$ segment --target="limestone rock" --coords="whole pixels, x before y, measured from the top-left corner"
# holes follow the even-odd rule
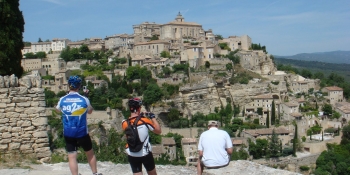
[[[4,87],[6,88],[10,87],[10,79],[8,75],[7,75],[3,77],[4,79]]]
[[[12,74],[9,79],[10,81],[10,86],[8,87],[17,87],[18,85],[18,78],[13,74]]]
[[[4,77],[0,75],[0,88],[4,88],[5,86],[4,81]]]
[[[48,136],[48,135],[46,131],[40,131],[38,132],[34,132],[33,135],[34,137],[39,138],[45,137],[46,139]]]
[[[32,87],[32,83],[30,78],[27,76],[25,76],[20,79],[19,80],[19,85],[27,88],[31,88]]]

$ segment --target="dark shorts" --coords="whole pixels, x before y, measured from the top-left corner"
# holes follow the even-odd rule
[[[82,147],[83,148],[85,152],[90,151],[92,148],[92,143],[91,139],[89,135],[87,135],[85,136],[80,138],[76,138],[64,137],[65,138],[66,146],[66,151],[69,153],[73,153],[77,151],[78,147]]]
[[[149,154],[143,157],[136,157],[128,156],[128,160],[129,162],[133,173],[137,173],[142,172],[142,163],[147,171],[152,171],[155,167],[154,159],[153,156],[151,152],[149,152]]]

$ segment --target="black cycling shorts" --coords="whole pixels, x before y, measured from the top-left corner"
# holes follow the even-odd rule
[[[137,173],[142,172],[142,163],[147,171],[152,171],[155,167],[154,159],[152,154],[150,151],[149,154],[145,156],[141,157],[133,157],[128,155],[128,160],[129,162],[133,173]]]
[[[90,151],[92,148],[92,142],[90,137],[88,134],[85,136],[80,138],[76,138],[64,137],[65,139],[66,145],[66,149],[68,153],[76,152],[79,146],[83,148],[85,152]]]

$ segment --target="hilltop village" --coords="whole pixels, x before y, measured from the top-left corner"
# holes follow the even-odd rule
[[[22,52],[25,57],[22,61],[22,66],[32,79],[40,79],[41,87],[57,93],[68,90],[67,78],[83,66],[100,64],[97,60],[80,58],[71,61],[63,58],[63,53],[68,49],[85,48],[92,52],[108,52],[107,65],[120,61],[114,70],[102,71],[108,80],[91,75],[85,77],[85,81],[92,84],[94,88],[108,87],[114,76],[127,76],[127,69],[131,66],[137,66],[148,69],[159,86],[176,84],[179,88],[177,93],[153,104],[151,110],[158,115],[164,134],[168,132],[177,133],[183,136],[181,142],[182,150],[188,164],[194,164],[197,160],[197,139],[202,130],[195,127],[183,128],[170,127],[166,121],[167,116],[171,108],[176,108],[181,116],[189,120],[197,117],[197,127],[200,120],[197,116],[206,116],[213,113],[220,114],[220,109],[230,108],[234,115],[223,118],[217,118],[222,126],[230,124],[235,127],[231,130],[232,141],[237,151],[242,150],[248,152],[250,143],[256,143],[256,139],[270,139],[273,135],[277,134],[281,148],[292,148],[294,138],[298,140],[298,151],[304,156],[297,156],[296,163],[283,161],[284,164],[290,164],[289,170],[298,171],[299,166],[314,164],[317,157],[321,152],[327,149],[326,143],[340,143],[339,130],[349,121],[350,113],[350,105],[343,96],[343,89],[335,86],[321,87],[319,79],[308,79],[292,72],[277,71],[273,56],[267,53],[265,46],[254,44],[248,35],[223,37],[216,35],[212,29],[204,30],[200,24],[193,22],[187,22],[179,12],[174,21],[164,24],[146,22],[132,26],[134,34],[118,34],[101,38],[91,38],[80,41],[73,41],[55,38],[50,41],[28,43]],[[117,131],[121,131],[118,124],[123,118],[119,110],[108,108],[104,111],[96,111],[89,120],[96,123],[103,121],[106,128],[115,127]],[[163,137],[160,144],[153,145],[153,153],[155,157],[159,157],[163,154],[168,154],[171,160],[176,158],[176,143],[174,139]],[[167,69],[174,70],[175,65],[188,65],[184,71],[165,73]],[[45,58],[31,58],[29,56],[44,52]],[[256,125],[255,129],[243,127],[242,123],[248,123]],[[252,160],[258,158],[251,154],[247,159]],[[49,76],[54,77],[50,79],[43,78]],[[2,150],[10,147],[2,146]],[[262,163],[268,164],[265,159]]]

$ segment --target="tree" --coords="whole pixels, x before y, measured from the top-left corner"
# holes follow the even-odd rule
[[[272,135],[269,139],[269,144],[268,148],[269,156],[272,157],[279,157],[281,153],[280,150],[281,150],[278,136],[275,131],[275,129],[272,130]]]
[[[296,157],[297,144],[298,138],[298,134],[297,129],[298,131],[297,125],[295,121],[293,121],[293,125],[295,126],[295,131],[293,141],[293,156]]]
[[[146,106],[148,106],[158,101],[162,98],[163,95],[161,90],[157,84],[153,84],[153,83],[148,85],[146,90],[144,92],[143,97],[144,97],[143,101]]]
[[[167,51],[162,51],[160,55],[161,57],[166,58],[170,58],[170,53]]]
[[[43,42],[41,38],[39,36],[38,42]]]
[[[167,117],[168,124],[169,123],[180,119],[180,113],[176,108],[172,108],[172,110],[171,108],[168,114]]]
[[[210,68],[210,63],[211,62],[207,61],[205,62],[205,66],[207,69]]]
[[[46,58],[46,53],[44,52],[37,52],[36,55],[37,58]]]
[[[233,67],[231,63],[227,63],[226,66],[226,70],[231,71]]]
[[[3,0],[0,5],[1,5],[0,18],[0,75],[4,76],[5,75],[10,75],[14,74],[18,77],[21,77],[23,73],[23,69],[21,65],[22,54],[21,50],[23,49],[24,45],[23,41],[24,23],[25,25],[24,19],[22,13],[19,9],[19,0]]]
[[[269,112],[268,111],[266,118],[266,127],[269,128],[270,126]]]
[[[275,104],[274,99],[271,106],[271,125],[274,125],[276,120],[275,108]]]
[[[332,108],[331,104],[324,104],[322,108],[322,110],[323,110],[325,114],[329,115],[332,114]]]

